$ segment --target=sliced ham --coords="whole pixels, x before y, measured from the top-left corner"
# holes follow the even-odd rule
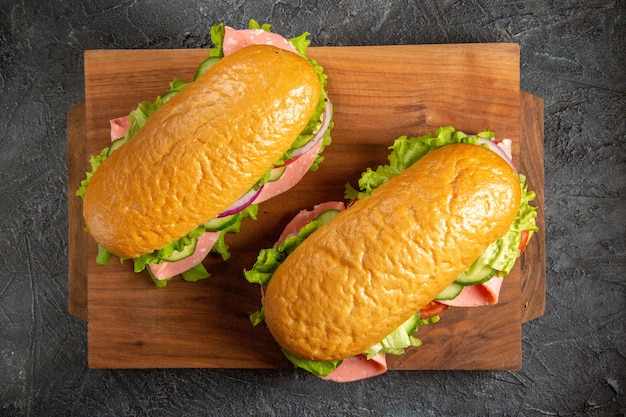
[[[320,140],[317,145],[306,152],[290,163],[285,166],[285,170],[278,180],[271,182],[265,183],[262,190],[254,201],[255,204],[258,204],[269,199],[285,192],[297,184],[306,174],[313,163],[320,150],[323,142]]]
[[[496,144],[507,156],[511,161],[512,159],[512,140],[508,139],[504,139],[500,140],[495,140]]]
[[[385,355],[378,354],[369,361],[365,355],[358,355],[346,359],[332,372],[328,376],[321,378],[325,380],[337,382],[352,382],[380,375],[387,371],[387,367]]]
[[[163,262],[159,264],[149,264],[149,268],[156,279],[162,280],[167,279],[182,273],[192,268],[202,262],[209,253],[211,249],[219,237],[220,232],[206,232],[199,237],[193,254],[179,261],[173,262]]]
[[[472,285],[463,287],[462,291],[457,297],[452,300],[443,300],[438,302],[446,305],[456,307],[476,307],[495,304],[498,302],[500,291],[504,278],[499,276],[495,276],[488,281],[482,284]]]
[[[249,29],[237,30],[229,26],[225,26],[225,33],[222,47],[223,49],[224,57],[246,46],[258,44],[268,45],[272,45],[282,49],[297,53],[298,53],[293,44],[282,36],[275,33],[269,32],[262,29]]]
[[[314,219],[323,212],[329,210],[337,210],[341,211],[345,210],[345,205],[343,202],[331,201],[316,205],[312,210],[301,210],[285,227],[279,238],[275,244],[275,246],[279,246],[289,237],[297,234],[299,230]]]
[[[126,133],[130,126],[130,118],[131,117],[127,116],[122,117],[110,120],[110,137],[111,141],[124,137]]]

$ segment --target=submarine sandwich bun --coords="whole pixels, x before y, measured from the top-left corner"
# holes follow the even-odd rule
[[[349,189],[347,193],[353,199],[345,210],[337,203],[323,203],[310,212],[301,212],[285,231],[275,247],[261,252],[254,267],[245,273],[247,280],[265,286],[261,311],[250,316],[255,324],[264,321],[287,357],[296,365],[317,375],[339,381],[350,381],[385,371],[384,354],[401,354],[407,347],[420,345],[420,340],[413,337],[418,325],[438,321],[438,314],[424,314],[432,309],[434,300],[453,287],[485,282],[497,274],[506,276],[520,253],[522,234],[534,230],[535,210],[527,204],[535,194],[526,190],[523,176],[518,175],[508,157],[490,140],[493,134],[487,131],[475,136],[468,136],[448,126],[439,129],[436,134],[417,138],[402,137],[396,140],[388,164],[366,172],[359,181],[360,191]],[[363,371],[359,364],[367,361],[378,371]]]
[[[270,27],[251,21],[249,29],[239,31],[220,24],[212,28],[211,35],[215,47],[210,50],[209,58],[201,64],[193,81],[187,84],[175,78],[169,92],[152,103],[144,102],[128,116],[111,121],[111,145],[91,160],[92,170],[77,193],[83,198],[83,213],[87,229],[98,244],[98,263],[106,263],[114,254],[122,260],[133,259],[136,272],[147,268],[156,284],[163,285],[171,277],[180,274],[187,280],[194,281],[210,275],[201,262],[211,250],[227,259],[230,255],[223,236],[228,232],[238,232],[244,218],[256,218],[258,204],[291,188],[310,170],[315,170],[323,158],[319,155],[330,140],[332,109],[325,90],[326,78],[320,66],[306,58],[307,34],[288,40],[269,31]]]

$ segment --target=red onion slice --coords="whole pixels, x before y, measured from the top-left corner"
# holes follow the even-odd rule
[[[328,98],[326,98],[327,104],[321,118],[322,120],[322,124],[313,138],[303,146],[299,148],[294,150],[292,154],[292,158],[297,158],[311,149],[322,139],[330,124],[332,116],[332,104]]]
[[[252,204],[257,197],[260,193],[263,188],[263,185],[256,190],[252,189],[246,193],[239,199],[216,217],[220,218],[228,216],[236,213],[241,211]]]
[[[512,168],[517,175],[517,170],[512,161],[501,148],[497,146],[497,145],[494,141],[485,138],[479,137],[478,140],[478,144],[484,144],[488,146],[488,148],[497,154],[505,160]]]

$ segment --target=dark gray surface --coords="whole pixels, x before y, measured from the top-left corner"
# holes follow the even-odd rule
[[[96,415],[354,415],[361,416],[456,415],[624,415],[626,408],[625,278],[626,252],[626,5],[624,1],[446,1],[431,2],[387,1],[228,1],[212,4],[200,1],[0,1],[0,253],[0,416]],[[519,372],[390,372],[376,379],[345,385],[329,384],[294,371],[204,370],[89,370],[86,366],[86,325],[67,313],[67,258],[66,113],[73,104],[84,100],[82,54],[85,49],[120,48],[191,48],[207,46],[209,25],[222,21],[243,28],[250,18],[273,23],[276,32],[290,36],[311,31],[313,45],[363,45],[425,43],[518,42],[521,48],[521,87],[545,99],[545,179],[547,239],[547,314],[523,326],[523,369]]]

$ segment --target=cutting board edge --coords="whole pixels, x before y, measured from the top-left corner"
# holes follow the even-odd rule
[[[520,97],[520,153],[525,154],[532,154],[534,159],[541,162],[532,164],[526,159],[522,159],[520,165],[520,171],[526,175],[528,187],[536,192],[536,198],[532,203],[537,209],[537,217],[536,222],[539,229],[533,236],[525,252],[519,260],[522,272],[521,298],[522,322],[527,322],[540,317],[545,314],[546,294],[546,267],[545,200],[544,147],[544,99],[521,90]]]
[[[87,286],[88,273],[87,258],[84,254],[84,249],[87,244],[88,237],[82,226],[82,200],[74,194],[87,168],[87,161],[85,137],[86,133],[85,119],[86,111],[85,102],[80,102],[70,108],[67,117],[67,158],[68,176],[67,181],[68,191],[68,309],[71,315],[86,321],[88,317]]]

